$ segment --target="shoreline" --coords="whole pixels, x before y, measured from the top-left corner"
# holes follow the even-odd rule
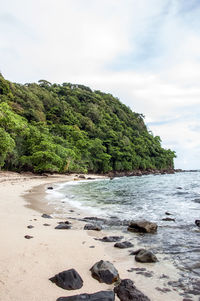
[[[167,271],[174,280],[177,276],[174,268],[167,261],[159,262],[155,264],[142,264],[135,262],[133,256],[128,256],[128,249],[122,250],[118,250],[114,248],[112,243],[103,243],[93,238],[100,238],[106,235],[117,235],[120,231],[113,231],[103,230],[99,232],[83,230],[84,221],[72,220],[72,229],[66,230],[55,230],[54,228],[60,220],[56,218],[50,219],[41,218],[41,213],[51,213],[54,208],[50,208],[44,200],[45,192],[45,186],[50,184],[68,181],[73,179],[74,175],[66,176],[60,175],[45,177],[26,175],[26,176],[13,173],[0,172],[0,187],[1,197],[0,210],[1,214],[0,223],[0,231],[2,240],[0,272],[0,300],[9,301],[38,301],[42,299],[50,301],[56,300],[59,296],[70,296],[82,293],[93,293],[102,290],[113,289],[113,285],[108,285],[100,283],[91,277],[89,270],[93,264],[102,259],[112,262],[119,272],[121,279],[128,278],[132,279],[137,287],[153,301],[184,300],[176,291],[164,293],[155,289],[157,287],[164,287],[164,280],[158,278]],[[67,291],[62,289],[51,283],[48,279],[58,273],[69,268],[75,268],[83,279],[84,284],[81,289],[73,291]],[[145,268],[153,272],[153,277],[147,278],[134,272],[126,272],[133,267]],[[33,235],[32,239],[28,240],[24,238],[24,235]],[[26,229],[29,224],[34,225],[34,229]],[[133,235],[132,240],[135,246],[136,242]],[[49,223],[48,227],[42,224]],[[76,215],[75,211],[71,216]],[[126,237],[129,235],[122,233]],[[115,300],[119,300],[116,296]]]

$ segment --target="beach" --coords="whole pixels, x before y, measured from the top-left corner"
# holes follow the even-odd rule
[[[156,288],[163,288],[164,282],[161,275],[166,274],[170,276],[170,280],[176,280],[177,275],[175,270],[167,260],[163,261],[161,257],[158,263],[143,264],[135,262],[134,257],[128,255],[127,250],[118,250],[111,244],[103,243],[93,238],[100,238],[108,234],[108,231],[85,231],[83,228],[85,223],[76,219],[71,219],[72,224],[72,228],[67,230],[58,230],[54,229],[61,220],[55,218],[49,219],[41,217],[43,213],[50,214],[54,211],[44,199],[47,187],[55,183],[74,180],[75,175],[58,175],[38,176],[30,174],[22,174],[7,172],[0,172],[0,234],[1,240],[0,263],[0,301],[38,301],[42,299],[44,301],[55,301],[58,297],[75,295],[83,293],[92,293],[103,290],[112,290],[115,286],[101,283],[91,277],[90,268],[98,261],[102,259],[112,262],[117,269],[121,279],[129,278],[133,280],[137,288],[154,301],[182,300],[185,298],[180,296],[176,290],[170,288],[170,292],[164,292]],[[50,281],[48,279],[58,273],[73,268],[81,275],[83,282],[83,286],[80,290],[70,291],[60,288]],[[130,272],[127,270],[134,267],[143,267],[153,272],[153,277],[146,277],[143,275]],[[76,216],[76,212],[69,211],[67,218]],[[26,234],[33,237],[30,239],[25,239]],[[31,229],[26,227],[30,225],[35,226]],[[114,231],[108,235],[117,235]],[[44,226],[47,222],[50,226]],[[116,296],[115,300],[119,300]]]

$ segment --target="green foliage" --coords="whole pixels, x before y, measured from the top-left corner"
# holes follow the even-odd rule
[[[0,74],[0,137],[1,141],[0,150],[0,166],[12,170],[29,170],[37,172],[92,172],[105,173],[113,170],[120,171],[130,171],[136,169],[159,169],[172,168],[175,153],[170,150],[166,150],[161,147],[161,141],[158,136],[154,137],[152,133],[148,132],[143,120],[144,116],[134,112],[110,94],[103,93],[99,91],[93,91],[89,88],[82,85],[74,85],[66,82],[61,85],[53,84],[45,80],[40,80],[38,84],[34,83],[22,85],[9,82]]]

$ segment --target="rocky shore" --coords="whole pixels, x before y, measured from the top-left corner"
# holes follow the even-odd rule
[[[0,191],[1,195],[0,210],[1,259],[0,272],[0,299],[4,301],[38,301],[42,299],[50,301],[66,301],[91,300],[96,301],[105,300],[114,300],[169,301],[198,300],[198,296],[185,292],[178,280],[178,275],[175,269],[167,259],[161,254],[154,254],[153,250],[142,248],[135,239],[137,235],[154,235],[159,230],[155,224],[147,221],[128,221],[106,220],[100,217],[82,216],[70,207],[65,220],[56,219],[52,214],[54,210],[43,201],[45,189],[53,189],[53,183],[77,179],[79,175],[64,176],[52,175],[32,178],[32,175],[25,175],[0,173]],[[117,230],[110,225],[122,225],[122,231]],[[27,196],[29,201],[28,209],[26,201]],[[88,177],[93,178],[90,174]]]

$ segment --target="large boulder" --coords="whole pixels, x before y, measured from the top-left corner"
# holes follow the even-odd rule
[[[132,280],[128,279],[123,279],[125,280],[121,280],[120,284],[114,288],[114,292],[117,294],[118,298],[122,301],[149,301],[151,300],[140,291],[136,288]]]
[[[124,242],[118,242],[114,244],[114,247],[124,249],[124,248],[128,248],[133,247],[133,244],[131,242],[127,241],[122,241]]]
[[[145,263],[156,262],[158,261],[157,257],[150,251],[143,249],[141,249],[135,256],[135,260],[139,262]]]
[[[102,229],[103,228],[99,225],[95,224],[85,224],[84,229],[84,230],[88,230],[101,231]]]
[[[132,232],[149,233],[153,233],[157,232],[157,225],[158,224],[154,223],[144,220],[140,221],[131,221],[129,225],[127,230]]]
[[[195,220],[195,224],[199,227],[200,227],[200,220]]]
[[[115,282],[119,279],[119,275],[117,270],[116,269],[113,264],[108,261],[104,261],[102,260],[94,264],[90,270],[93,278],[97,279],[98,281],[102,283],[111,284]]]
[[[83,285],[83,281],[81,277],[75,269],[71,269],[69,270],[63,271],[51,278],[49,280],[56,284],[58,286],[62,288],[67,290],[71,290],[80,289]]]
[[[115,300],[115,296],[113,291],[102,291],[92,294],[83,294],[67,297],[61,297],[56,300],[57,301],[83,301],[81,300],[88,301],[113,301]]]

